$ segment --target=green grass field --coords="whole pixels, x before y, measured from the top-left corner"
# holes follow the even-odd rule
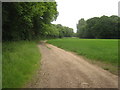
[[[66,50],[75,52],[80,55],[85,57],[85,58],[89,59],[93,61],[99,61],[105,64],[103,68],[107,70],[107,69],[112,72],[115,73],[117,73],[118,59],[118,40],[116,39],[87,39],[71,38],[64,38],[62,39],[57,39],[49,40],[48,43],[52,44]],[[114,69],[111,67],[115,67]],[[106,66],[107,65],[109,66]]]
[[[2,50],[3,48],[2,57],[2,64],[3,62],[2,66],[3,70],[2,72],[3,72],[2,76],[3,76],[2,78],[3,86],[1,87],[6,88],[19,88],[24,86],[32,77],[35,73],[38,68],[39,68],[40,62],[40,58],[41,56],[36,43],[34,42],[24,41],[21,41],[17,42],[4,42],[3,45]]]

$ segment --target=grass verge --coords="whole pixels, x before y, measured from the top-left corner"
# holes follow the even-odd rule
[[[19,41],[17,42],[4,42],[3,44],[2,51],[3,49],[2,56],[2,76],[3,76],[2,78],[3,82],[2,80],[3,86],[1,87],[6,88],[20,88],[24,86],[32,77],[36,71],[40,64],[40,53],[37,46],[35,42],[23,41]]]

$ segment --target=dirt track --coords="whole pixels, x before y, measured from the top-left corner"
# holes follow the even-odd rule
[[[118,86],[118,78],[117,76],[110,73],[98,67],[91,64],[79,57],[78,56],[66,51],[49,44],[41,43],[43,44],[38,45],[40,49],[40,51],[42,55],[42,64],[41,69],[38,73],[35,80],[29,84],[28,88],[117,88]]]

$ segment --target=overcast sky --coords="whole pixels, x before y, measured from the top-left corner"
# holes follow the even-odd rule
[[[79,19],[84,18],[86,20],[93,17],[98,17],[104,15],[110,16],[113,15],[118,15],[118,3],[120,0],[54,0],[56,1],[58,6],[57,7],[58,13],[59,11],[59,16],[58,16],[56,21],[52,22],[54,24],[62,24],[63,26],[67,26],[74,29],[74,32],[76,32],[76,24],[77,24]]]

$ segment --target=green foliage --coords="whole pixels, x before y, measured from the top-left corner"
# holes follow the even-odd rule
[[[67,37],[71,37],[73,34],[73,29],[71,28],[60,25],[55,25],[50,23],[55,20],[57,20],[56,19],[58,15],[57,9],[57,5],[56,2],[20,2],[12,3],[8,2],[10,3],[3,3],[3,40],[7,41],[13,40],[11,41],[20,40],[30,40],[44,38],[50,38]]]
[[[77,37],[78,35],[78,33],[73,33],[73,37]]]
[[[72,37],[73,35],[73,29],[65,26],[60,25],[62,24],[58,24],[56,25],[55,25],[59,32],[59,38],[66,37]]]
[[[3,11],[2,9],[3,13],[2,15],[3,17],[3,40],[30,40],[35,39],[41,37],[45,34],[45,29],[46,31],[47,27],[46,28],[43,26],[47,26],[46,25],[51,23],[52,21],[56,19],[58,14],[56,5],[57,6],[56,2],[13,2],[15,3],[11,2],[4,2],[3,5]]]
[[[120,21],[118,16],[114,16],[114,15],[109,17],[107,16],[97,17],[91,18],[86,21],[83,19],[79,20],[78,24],[77,25],[77,29],[78,37],[83,38],[107,38],[105,39],[114,38],[112,39],[120,38],[120,36],[117,34],[120,33],[120,28],[119,30],[118,25]]]
[[[77,31],[78,35],[77,33],[78,37],[84,37],[85,39],[86,34],[85,36],[86,30],[85,32],[86,28],[86,22],[83,18],[81,19],[80,19],[78,24],[77,25]]]
[[[33,75],[34,74],[35,74],[37,68],[39,67],[40,63],[40,54],[38,49],[36,45],[36,43],[32,42],[24,41],[21,41],[17,42],[4,42],[3,45],[3,50],[2,55],[3,61],[2,66],[3,70],[1,71],[3,71],[2,75],[3,88],[19,88],[26,84],[27,81],[30,80]]]

